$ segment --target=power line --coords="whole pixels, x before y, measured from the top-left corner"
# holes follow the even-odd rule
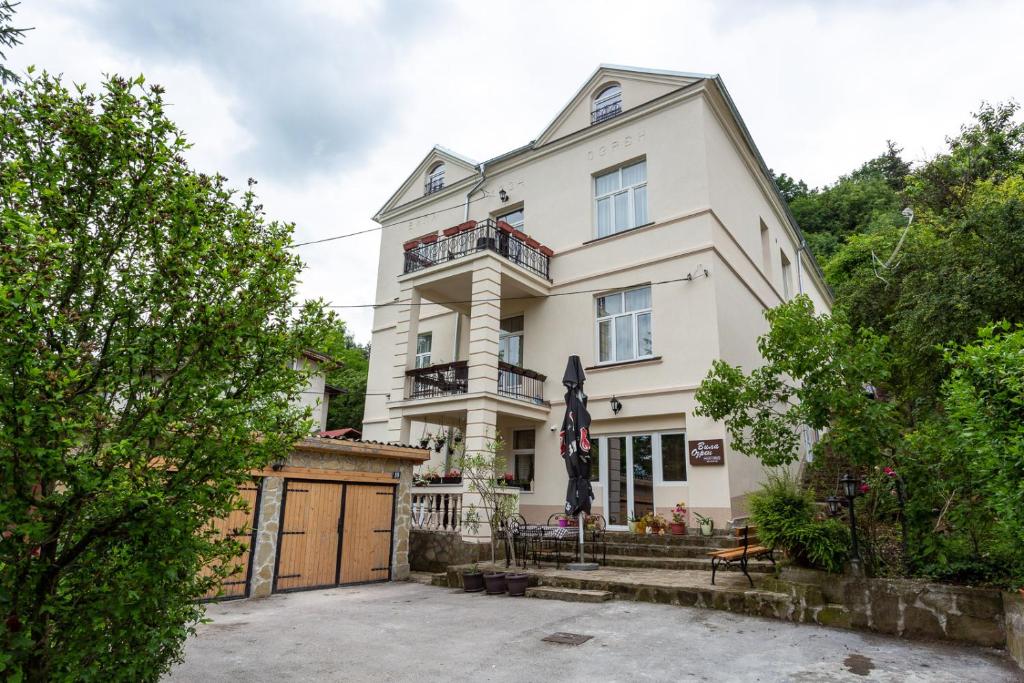
[[[479,197],[460,202],[459,204],[414,216],[385,226],[378,226],[358,231],[315,240],[292,244],[291,247],[299,247],[323,243],[383,230],[385,227],[390,228],[422,218],[428,217],[456,209],[462,208],[473,202],[480,201],[491,196],[484,191]]]
[[[395,301],[376,304],[352,304],[346,305],[328,304],[326,308],[378,308],[390,306],[413,305],[421,306],[434,305],[446,306],[456,304],[470,304],[480,302],[497,302],[542,299],[581,294],[590,294],[610,291],[607,287],[538,295],[529,295],[509,297],[494,297],[460,300],[438,301],[424,301],[414,304],[410,300]],[[653,282],[649,283],[651,286],[696,280],[693,272],[684,277]],[[708,277],[710,272],[705,268],[701,267],[696,277]]]

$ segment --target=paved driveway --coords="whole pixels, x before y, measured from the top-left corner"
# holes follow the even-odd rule
[[[277,681],[281,680],[384,681],[723,681],[976,681],[988,683],[1024,680],[1001,652],[908,641],[698,609],[615,601],[597,604],[566,603],[542,600],[474,595],[411,583],[396,583],[277,595],[268,599],[228,602],[208,608],[211,619],[187,645],[185,662],[172,673],[173,681]],[[558,631],[591,635],[592,639],[579,646],[545,643],[540,638]]]

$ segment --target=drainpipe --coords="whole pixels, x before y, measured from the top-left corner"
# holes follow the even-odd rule
[[[803,240],[799,248],[796,253],[797,263],[798,289],[798,293],[802,294],[804,292],[802,284],[802,252],[808,249],[808,245]]]
[[[464,213],[464,221],[468,221],[470,200],[471,202],[471,195],[477,191],[486,180],[485,171],[485,163],[480,163],[478,167],[480,175],[480,180],[467,192]]]

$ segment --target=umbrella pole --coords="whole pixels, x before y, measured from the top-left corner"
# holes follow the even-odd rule
[[[585,513],[581,510],[578,517],[579,535],[579,561],[581,564],[585,563],[584,538],[584,529]]]

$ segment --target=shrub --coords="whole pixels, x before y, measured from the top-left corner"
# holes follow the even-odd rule
[[[762,489],[751,494],[749,499],[752,520],[758,529],[758,536],[765,545],[784,550],[796,564],[824,569],[831,572],[840,572],[846,559],[850,536],[843,525],[836,520],[816,521],[814,502],[811,492],[802,490],[788,471],[770,474]]]

